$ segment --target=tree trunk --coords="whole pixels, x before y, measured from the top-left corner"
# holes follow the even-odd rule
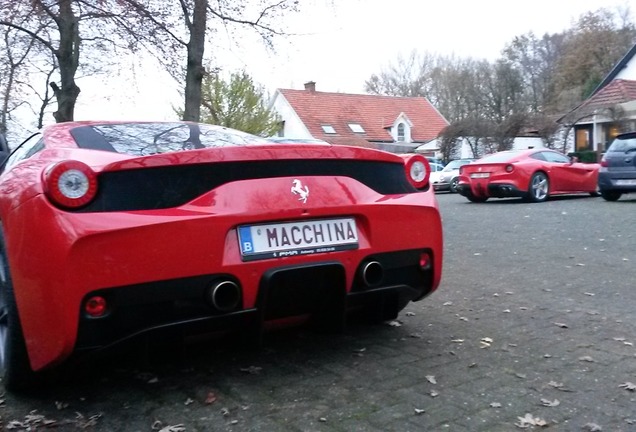
[[[194,4],[193,17],[190,32],[190,38],[187,47],[187,66],[185,88],[185,104],[183,116],[183,120],[189,121],[200,122],[201,95],[202,91],[202,81],[205,71],[203,64],[203,59],[207,19],[207,12],[208,0],[195,0]]]
[[[55,119],[58,123],[74,120],[74,109],[80,90],[75,81],[75,74],[78,68],[80,47],[81,41],[79,35],[79,22],[77,17],[73,14],[72,5],[72,0],[61,0],[59,6],[60,8],[58,24],[60,33],[59,49],[54,53],[58,61],[60,72],[60,85],[51,83],[58,105],[57,111],[53,113]]]

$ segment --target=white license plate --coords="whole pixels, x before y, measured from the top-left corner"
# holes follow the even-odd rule
[[[238,238],[243,261],[320,253],[354,249],[358,248],[358,236],[356,224],[354,218],[336,218],[338,219],[309,220],[281,223],[254,225],[247,225],[238,227]]]
[[[627,179],[625,180],[616,180],[615,184],[618,186],[632,186],[636,185],[636,179]]]
[[[490,173],[489,172],[485,172],[483,173],[471,173],[470,176],[472,178],[477,178],[475,179],[484,178],[488,178],[490,177]]]

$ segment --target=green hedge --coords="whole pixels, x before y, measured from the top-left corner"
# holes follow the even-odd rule
[[[568,153],[568,156],[573,157],[578,157],[579,161],[579,162],[586,163],[596,163],[597,161],[597,152],[588,150],[586,151],[580,151]]]

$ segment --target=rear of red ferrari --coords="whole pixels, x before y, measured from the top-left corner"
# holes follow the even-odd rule
[[[16,303],[31,369],[37,371],[56,365],[75,352],[103,348],[126,339],[174,327],[188,334],[233,329],[258,333],[270,323],[280,323],[297,316],[331,329],[342,329],[349,312],[359,309],[377,320],[392,319],[411,301],[419,300],[438,288],[442,269],[442,228],[436,200],[428,182],[427,162],[418,156],[404,158],[378,151],[343,146],[274,144],[195,146],[182,151],[158,153],[141,147],[141,153],[133,156],[105,148],[93,148],[95,127],[90,124],[71,124],[45,133],[46,148],[3,174],[0,180],[0,209]],[[93,139],[87,149],[72,148],[87,137]],[[118,134],[118,140],[135,140],[131,135]]]
[[[514,197],[523,197],[527,195],[529,174],[525,166],[522,164],[507,162],[493,163],[477,163],[467,165],[460,168],[460,178],[458,186],[458,192],[472,201],[484,201],[491,197],[499,198]]]

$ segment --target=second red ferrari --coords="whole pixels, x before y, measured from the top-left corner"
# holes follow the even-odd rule
[[[531,202],[541,202],[553,195],[582,193],[597,194],[597,184],[599,164],[579,163],[569,157],[550,149],[541,148],[537,149],[499,152],[482,158],[475,162],[461,167],[459,182],[457,188],[458,192],[472,202],[484,202],[490,198],[521,197]]]

